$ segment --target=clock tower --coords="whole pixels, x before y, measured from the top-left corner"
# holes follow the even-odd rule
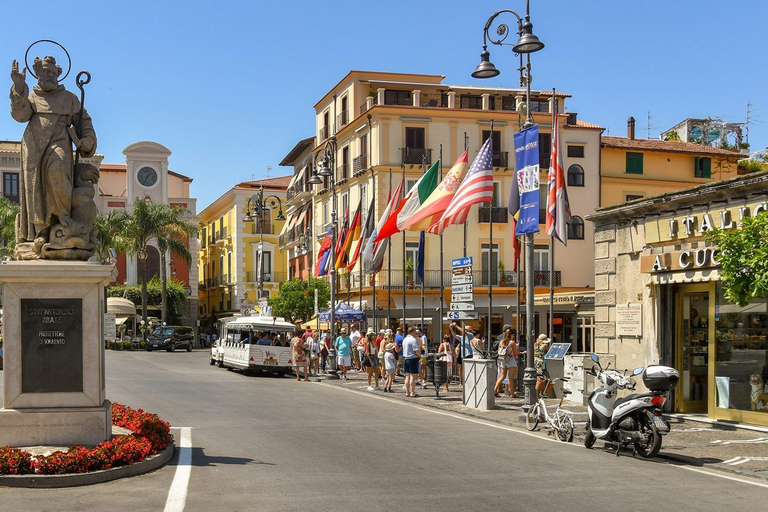
[[[147,199],[160,203],[168,203],[168,159],[171,154],[170,150],[164,146],[155,142],[143,141],[128,146],[123,152],[126,157],[127,184],[126,191],[128,211],[132,210],[132,206],[136,198]]]

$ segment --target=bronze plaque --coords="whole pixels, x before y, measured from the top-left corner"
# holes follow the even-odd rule
[[[21,299],[21,335],[22,393],[83,392],[83,355],[82,299]]]

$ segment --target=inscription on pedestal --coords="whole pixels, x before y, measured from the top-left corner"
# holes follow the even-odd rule
[[[22,393],[83,392],[83,362],[82,299],[21,299],[21,331]]]

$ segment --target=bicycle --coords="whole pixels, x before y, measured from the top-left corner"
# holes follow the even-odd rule
[[[553,415],[549,416],[544,398],[546,392],[539,392],[538,397],[538,401],[530,407],[526,416],[526,428],[530,431],[534,431],[538,425],[542,420],[547,422],[556,434],[559,440],[565,442],[572,442],[574,435],[574,431],[573,412],[561,408],[564,399],[566,395],[571,394],[571,391],[563,389],[561,399]],[[545,390],[549,390],[556,380],[566,382],[568,378],[559,378],[546,380]]]

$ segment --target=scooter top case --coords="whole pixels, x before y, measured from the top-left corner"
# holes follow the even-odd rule
[[[662,392],[671,390],[675,388],[679,380],[679,373],[676,369],[666,366],[657,365],[647,366],[642,378],[645,385],[650,391]]]

